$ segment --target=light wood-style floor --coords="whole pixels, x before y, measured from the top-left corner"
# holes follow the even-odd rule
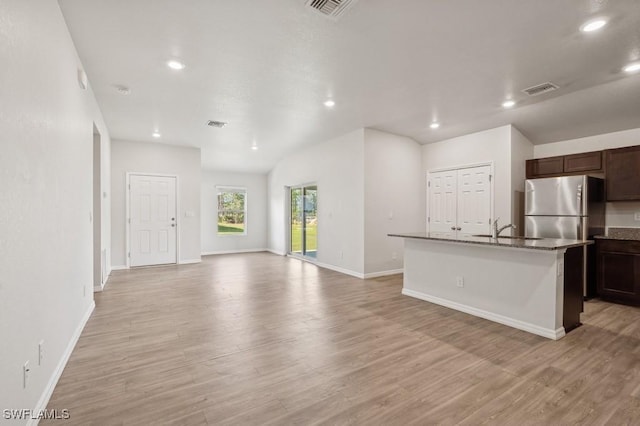
[[[65,424],[89,425],[208,424],[489,424],[640,424],[640,309],[596,301],[587,303],[582,326],[557,342],[401,295],[402,275],[362,281],[303,262],[266,253],[204,257],[202,264],[153,268],[114,272],[104,293],[96,295],[97,308],[88,323],[49,403],[49,409],[68,409],[71,417]]]

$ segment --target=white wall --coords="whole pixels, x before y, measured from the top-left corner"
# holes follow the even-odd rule
[[[524,235],[524,184],[526,177],[526,160],[533,158],[534,147],[530,141],[515,127],[511,125],[511,180],[512,202],[512,209],[511,222],[518,227],[513,234],[518,235]]]
[[[160,144],[113,140],[111,146],[111,183],[112,197],[111,201],[112,213],[112,267],[123,268],[126,264],[126,176],[127,172],[178,175],[179,233],[179,263],[199,261],[201,252],[200,231],[201,199],[201,161],[199,148],[180,147]],[[193,213],[193,217],[186,217],[187,212]]]
[[[505,126],[429,144],[423,145],[422,156],[423,175],[422,184],[422,198],[426,200],[426,175],[428,171],[446,168],[451,168],[489,162],[493,162],[494,182],[494,217],[501,218],[500,223],[506,223],[512,216],[512,197],[511,188],[512,184],[511,169],[511,125]]]
[[[534,158],[540,158],[609,149],[631,146],[640,145],[640,128],[621,131],[546,144],[538,145],[534,146]],[[606,223],[607,227],[640,227],[640,222],[634,220],[634,214],[640,211],[640,202],[616,202],[607,204]]]
[[[608,149],[631,146],[640,145],[640,128],[621,131],[558,142],[536,145],[534,147],[534,158],[541,158],[564,155]]]
[[[267,174],[238,173],[215,171],[203,171],[202,175],[201,200],[201,231],[202,255],[227,252],[257,250],[265,250],[267,246]],[[229,235],[217,236],[217,191],[216,186],[227,186],[244,187],[247,191],[246,235]]]
[[[269,249],[283,254],[287,251],[286,230],[287,220],[286,195],[286,187],[307,183],[318,183],[318,263],[323,264],[355,274],[364,274],[364,129],[359,129],[352,132],[293,154],[280,161],[268,175],[268,195],[269,199],[268,234]]]
[[[366,275],[387,271],[403,269],[403,239],[388,237],[388,233],[414,232],[424,230],[425,224],[424,210],[420,209],[420,183],[422,178],[421,157],[422,147],[412,139],[371,129],[364,129],[364,181],[365,225],[364,246],[365,250],[364,269]]]
[[[109,135],[91,89],[81,91],[77,79],[78,69],[81,65],[57,2],[53,0],[8,0],[0,2],[0,54],[3,59],[0,69],[0,141],[2,148],[0,165],[0,293],[0,409],[40,409],[44,407],[93,306],[92,259],[93,235],[90,217],[92,213],[93,123],[98,127],[108,153]],[[29,360],[31,370],[28,385],[23,389],[23,364]],[[45,341],[45,356],[42,365],[38,365],[38,342]],[[102,218],[105,229],[109,229],[108,216]]]

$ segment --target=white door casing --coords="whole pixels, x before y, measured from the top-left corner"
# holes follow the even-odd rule
[[[129,265],[133,267],[177,263],[177,178],[168,176],[129,174],[129,228],[130,242],[129,246],[130,254]]]
[[[492,200],[491,193],[491,165],[482,165],[471,167],[432,172],[428,172],[428,186],[427,190],[428,210],[428,232],[452,232],[456,231],[462,234],[486,234],[490,232],[491,207]]]

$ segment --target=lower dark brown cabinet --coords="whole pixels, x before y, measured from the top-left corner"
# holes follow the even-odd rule
[[[596,239],[597,279],[598,294],[602,299],[632,305],[640,305],[640,241],[608,239]]]

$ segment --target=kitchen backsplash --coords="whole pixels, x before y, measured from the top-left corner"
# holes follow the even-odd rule
[[[613,227],[629,227],[640,228],[640,221],[635,220],[635,214],[640,212],[640,202],[634,202],[608,202],[606,208],[606,225],[607,229]]]
[[[633,240],[640,240],[640,228],[619,227],[609,227],[607,234],[607,236],[611,238],[615,238]]]

